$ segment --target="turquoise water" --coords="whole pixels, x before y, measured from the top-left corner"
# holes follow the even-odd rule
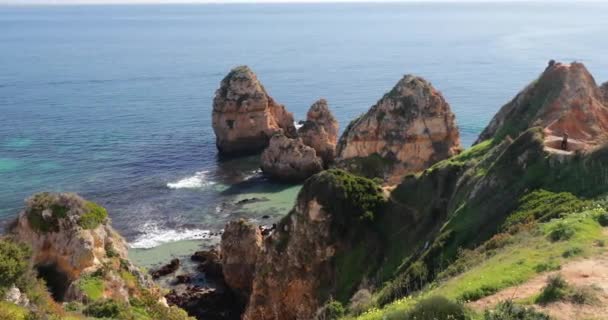
[[[158,255],[189,250],[193,239],[209,238],[207,231],[218,231],[229,218],[248,217],[264,222],[263,215],[275,218],[288,212],[299,187],[270,183],[260,176],[256,157],[226,161],[217,159],[211,123],[211,101],[218,84],[231,67],[244,63],[252,67],[272,96],[302,120],[310,104],[320,97],[327,98],[342,127],[380,98],[405,73],[415,73],[429,79],[444,94],[456,114],[464,144],[470,144],[501,105],[505,103],[542,71],[549,59],[584,61],[599,81],[608,79],[607,4],[580,4],[575,4],[436,4],[350,4],[118,6],[0,7],[0,220],[6,222],[17,214],[27,196],[42,190],[78,192],[108,207],[114,225],[137,248],[156,248]],[[254,197],[268,200],[244,206],[235,205],[236,201]],[[151,255],[140,257],[146,264]]]

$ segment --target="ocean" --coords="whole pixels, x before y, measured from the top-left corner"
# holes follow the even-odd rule
[[[129,241],[135,261],[148,266],[218,240],[216,233],[229,220],[243,217],[268,224],[289,212],[300,186],[271,183],[260,174],[256,156],[225,161],[218,158],[211,123],[212,98],[222,78],[234,65],[250,65],[271,95],[295,114],[296,119],[303,119],[309,106],[321,96],[327,99],[342,128],[370,107],[405,74],[412,73],[430,80],[444,95],[456,115],[463,143],[469,146],[499,108],[542,72],[549,60],[584,62],[600,83],[608,79],[608,42],[608,3],[472,3],[187,5],[47,6],[0,6],[0,222],[4,225],[18,214],[28,196],[39,191],[74,191],[108,208],[113,224]]]

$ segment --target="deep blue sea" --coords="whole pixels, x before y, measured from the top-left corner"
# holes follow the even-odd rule
[[[428,78],[446,97],[457,117],[463,142],[469,146],[497,110],[544,69],[549,59],[584,62],[600,83],[608,79],[608,4],[577,3],[527,3],[478,4],[469,3],[188,5],[0,7],[0,220],[5,223],[19,212],[26,197],[38,191],[75,191],[107,207],[115,226],[136,248],[152,247],[171,241],[204,237],[204,230],[220,230],[226,220],[242,216],[259,219],[266,214],[275,217],[285,214],[292,203],[299,186],[276,185],[264,180],[257,170],[257,158],[218,161],[211,124],[211,100],[223,76],[234,66],[248,64],[257,74],[271,95],[294,113],[297,119],[303,119],[310,104],[320,97],[326,97],[342,128],[352,119],[369,108],[405,74],[412,73]],[[269,200],[246,206],[235,206],[235,201],[252,196]]]

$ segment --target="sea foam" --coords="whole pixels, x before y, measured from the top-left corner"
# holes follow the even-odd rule
[[[143,249],[150,249],[166,243],[187,240],[194,240],[209,239],[211,235],[209,230],[195,229],[168,229],[161,227],[154,223],[146,223],[142,228],[142,234],[129,244],[130,248]]]
[[[167,183],[167,187],[171,189],[195,189],[214,184],[214,182],[208,181],[207,175],[209,171],[199,171],[192,176],[184,178],[175,182],[171,182]]]

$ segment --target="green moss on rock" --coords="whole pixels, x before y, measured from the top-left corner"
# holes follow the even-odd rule
[[[86,205],[87,212],[81,215],[78,224],[84,229],[93,229],[97,228],[100,224],[105,223],[108,216],[106,209],[93,202],[88,201]]]

